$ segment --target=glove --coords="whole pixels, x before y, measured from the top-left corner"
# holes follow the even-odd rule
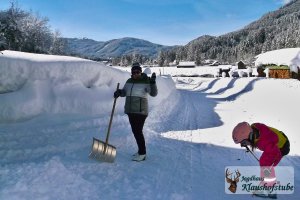
[[[150,84],[155,84],[156,82],[156,74],[154,73],[152,73],[150,80]]]
[[[119,89],[115,91],[114,94],[114,98],[118,98],[121,94],[121,91],[123,90]]]

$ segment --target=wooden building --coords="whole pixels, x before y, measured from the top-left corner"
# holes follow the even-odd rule
[[[179,65],[178,63],[177,68],[195,68],[196,66],[196,65],[195,61],[182,61],[184,62],[179,62]]]

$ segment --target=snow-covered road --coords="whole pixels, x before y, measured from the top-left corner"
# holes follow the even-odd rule
[[[115,115],[110,143],[115,145],[118,151],[116,161],[112,164],[96,162],[87,158],[93,136],[103,139],[107,127],[108,117],[73,115],[44,115],[25,122],[0,125],[1,129],[0,139],[1,143],[1,188],[0,195],[1,199],[177,199],[198,199],[202,197],[212,199],[253,199],[247,195],[227,195],[224,190],[224,168],[229,165],[234,166],[257,165],[256,160],[243,150],[224,146],[233,146],[230,135],[231,130],[226,128],[231,125],[228,117],[234,114],[240,116],[244,111],[235,111],[233,107],[242,107],[242,97],[249,93],[248,99],[251,99],[251,92],[255,96],[256,87],[255,83],[268,81],[267,80],[245,79],[236,80],[224,79],[195,79],[190,82],[186,80],[177,83],[178,92],[173,98],[154,108],[146,122],[145,130],[148,152],[148,159],[142,163],[137,163],[130,161],[130,155],[136,151],[135,143],[126,116],[121,113]],[[283,159],[282,165],[295,166],[295,183],[300,183],[298,173],[300,162],[299,156],[289,156]],[[285,199],[295,199],[300,193],[296,190],[294,195],[280,195]],[[250,120],[249,116],[244,120]]]

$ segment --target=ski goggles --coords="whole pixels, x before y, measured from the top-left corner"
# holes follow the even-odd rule
[[[248,139],[245,139],[240,142],[241,146],[241,147],[245,147],[249,145],[251,145],[251,142],[252,144],[255,138],[254,139],[254,134],[255,133],[251,132],[250,131]]]

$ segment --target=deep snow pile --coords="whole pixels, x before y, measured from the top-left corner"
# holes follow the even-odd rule
[[[28,119],[41,114],[51,114],[55,113],[66,114],[74,113],[83,114],[107,114],[110,109],[113,93],[118,82],[123,85],[130,75],[114,68],[104,66],[103,64],[83,59],[63,56],[42,55],[18,52],[10,51],[4,51],[0,56],[0,91],[1,95],[0,102],[0,122],[19,121],[19,120]],[[169,88],[163,92],[159,93],[158,97],[150,102],[151,107],[158,104],[169,96],[175,89],[174,83],[170,77],[159,77],[158,82],[162,89]],[[122,108],[118,106],[119,112]]]

